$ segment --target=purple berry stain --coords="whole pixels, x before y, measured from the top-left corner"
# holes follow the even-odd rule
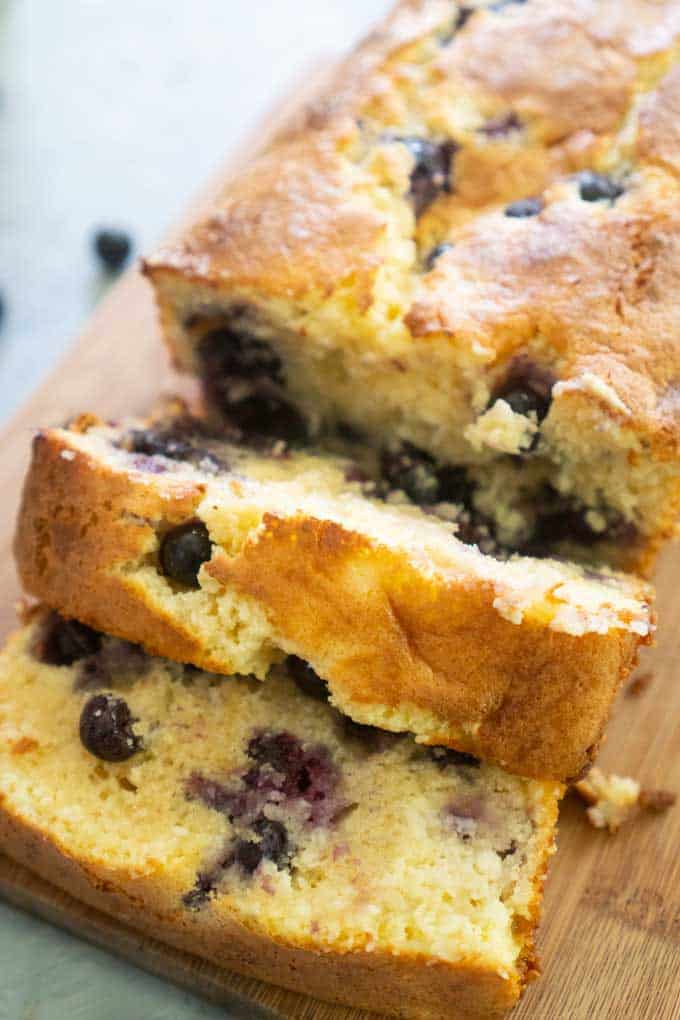
[[[227,871],[233,868],[243,879],[254,875],[264,860],[272,861],[279,870],[290,870],[297,848],[291,838],[288,827],[278,818],[271,817],[272,813],[290,812],[301,829],[331,826],[346,804],[338,795],[340,772],[325,744],[308,745],[289,732],[263,730],[255,733],[247,743],[246,754],[251,763],[245,772],[234,774],[225,783],[196,772],[185,783],[185,795],[190,800],[199,800],[207,807],[225,815],[231,823],[237,825],[239,834],[229,839],[226,850],[217,865],[198,873],[195,886],[183,898],[184,905],[197,910],[206,903]]]

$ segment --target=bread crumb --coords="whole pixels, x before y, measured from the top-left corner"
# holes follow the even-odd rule
[[[493,406],[478,418],[476,422],[465,428],[464,436],[477,452],[486,447],[506,454],[517,454],[529,449],[538,428],[536,421],[532,418],[514,412],[509,404],[504,399],[497,399]]]
[[[586,778],[574,784],[574,789],[585,803],[589,805],[586,812],[589,821],[595,828],[606,829],[611,833],[615,833],[637,808],[640,795],[640,787],[638,782],[632,778],[603,773],[598,767],[592,767]]]
[[[651,790],[641,790],[638,782],[632,778],[603,773],[599,768],[593,767],[584,779],[574,784],[573,788],[588,806],[586,813],[589,821],[596,828],[605,828],[611,833],[615,833],[638,809],[658,813],[666,811],[676,803],[676,794],[670,791],[661,789]]]

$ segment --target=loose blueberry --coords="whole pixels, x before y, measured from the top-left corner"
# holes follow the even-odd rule
[[[506,216],[512,218],[529,218],[537,215],[542,211],[544,204],[541,198],[534,197],[522,199],[509,204],[504,211]]]
[[[102,635],[85,625],[75,620],[67,620],[54,612],[49,614],[43,625],[36,649],[37,656],[43,663],[59,666],[71,666],[74,662],[95,654],[101,649]]]
[[[432,270],[436,262],[441,256],[454,247],[453,243],[446,242],[442,242],[430,250],[425,260],[425,267],[428,272]]]
[[[624,187],[608,176],[587,170],[579,174],[578,179],[580,196],[582,200],[590,202],[605,200],[614,201],[624,193]]]
[[[441,192],[450,192],[452,188],[451,175],[453,160],[459,145],[453,141],[435,142],[428,139],[411,136],[396,136],[391,140],[403,143],[409,150],[415,162],[410,177],[410,196],[413,202],[416,216],[420,216]]]
[[[320,677],[306,661],[294,655],[289,655],[286,661],[286,666],[296,685],[301,692],[315,700],[326,702],[329,695],[328,688],[325,681]]]
[[[212,548],[207,528],[202,522],[192,521],[173,529],[166,534],[161,543],[159,559],[162,571],[168,577],[186,586],[195,588],[199,587],[198,574],[203,563],[211,558]]]
[[[82,710],[79,729],[81,742],[86,749],[97,758],[110,762],[121,762],[127,760],[141,748],[143,740],[134,733],[132,726],[134,721],[127,703],[122,699],[110,694],[95,695],[87,701]]]
[[[114,229],[100,229],[95,233],[93,241],[95,252],[107,271],[115,271],[120,269],[128,259],[132,250],[132,242],[130,237],[127,233]]]

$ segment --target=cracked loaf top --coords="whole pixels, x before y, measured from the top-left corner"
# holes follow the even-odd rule
[[[145,264],[156,287],[164,330],[181,366],[214,378],[214,342],[206,358],[205,336],[258,337],[276,352],[278,372],[247,377],[222,364],[231,383],[210,390],[228,421],[240,423],[256,402],[275,428],[314,433],[348,423],[388,447],[406,442],[442,463],[464,466],[505,544],[520,545],[535,533],[527,502],[565,500],[564,514],[595,549],[596,559],[647,570],[661,541],[673,532],[680,500],[678,445],[680,206],[680,71],[677,65],[680,12],[677,3],[636,0],[535,0],[469,4],[426,0],[402,3],[341,67],[327,92],[287,126],[267,149],[228,184],[208,218]],[[503,473],[503,501],[488,478],[489,468]]]

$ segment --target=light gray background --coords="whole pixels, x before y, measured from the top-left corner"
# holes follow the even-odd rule
[[[89,238],[94,226],[111,223],[132,230],[138,252],[148,249],[184,207],[190,197],[283,90],[319,56],[337,53],[362,34],[389,4],[385,0],[0,0],[0,287],[7,309],[0,333],[0,418],[4,421],[59,359],[104,286],[90,253]],[[0,1020],[165,1020],[225,1017],[225,1013],[176,990],[56,930],[0,903]]]

